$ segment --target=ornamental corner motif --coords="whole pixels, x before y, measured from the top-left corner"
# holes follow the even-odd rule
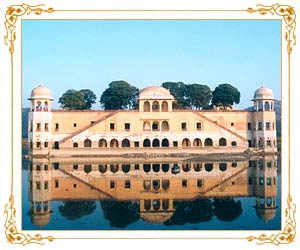
[[[16,26],[16,22],[17,22],[19,17],[25,15],[29,15],[32,13],[36,14],[34,15],[39,15],[43,13],[43,12],[50,13],[54,12],[54,8],[45,8],[45,5],[41,4],[40,5],[32,6],[25,4],[21,4],[23,5],[14,5],[7,7],[7,10],[5,16],[5,20],[4,24],[6,29],[6,35],[4,36],[5,44],[9,47],[9,51],[11,55],[14,53],[14,46],[16,39],[16,34],[15,30]]]

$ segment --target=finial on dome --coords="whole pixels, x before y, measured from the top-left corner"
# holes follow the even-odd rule
[[[43,82],[41,81],[39,86],[44,86]]]
[[[265,87],[265,84],[263,80],[262,83],[262,87]]]

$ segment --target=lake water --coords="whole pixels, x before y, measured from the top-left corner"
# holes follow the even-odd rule
[[[270,155],[262,158],[252,159],[204,159],[198,158],[182,160],[176,159],[109,159],[88,158],[36,159],[28,160],[23,157],[22,176],[22,230],[29,230],[261,230],[265,229],[274,230],[281,230],[281,199],[280,160],[278,156]]]

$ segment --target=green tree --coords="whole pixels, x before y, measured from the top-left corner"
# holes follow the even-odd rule
[[[68,89],[59,99],[59,103],[61,104],[63,109],[69,109],[82,110],[86,108],[86,104],[85,102],[84,95],[82,92],[72,89]]]
[[[83,89],[79,91],[84,94],[84,100],[86,104],[86,109],[90,109],[92,106],[92,104],[96,103],[96,100],[97,98],[93,91],[92,91],[89,89]]]
[[[233,104],[236,103],[237,105],[240,101],[240,93],[237,88],[227,83],[223,84],[218,85],[212,93],[212,104],[217,107],[223,110],[230,109],[231,109]]]
[[[188,85],[187,98],[189,100],[190,106],[191,108],[196,109],[203,109],[209,106],[212,96],[212,94],[210,89],[207,85],[195,84]]]
[[[96,203],[93,201],[65,201],[67,202],[63,202],[63,205],[59,205],[58,209],[62,216],[66,218],[68,220],[75,220],[79,219],[83,216],[91,214],[95,211],[96,207]]]
[[[128,82],[124,81],[114,81],[110,83],[108,88],[102,93],[100,100],[101,105],[102,105],[105,110],[127,109],[137,108],[137,98],[139,93],[139,89],[135,87],[130,85]]]
[[[188,86],[182,82],[165,82],[161,84],[163,85],[161,86],[169,90],[172,95],[174,96],[175,100],[173,107],[175,109],[186,109],[190,107],[189,102],[187,99],[187,96]]]

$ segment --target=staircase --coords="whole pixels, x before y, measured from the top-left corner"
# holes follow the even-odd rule
[[[193,111],[193,113],[210,122],[221,128],[230,133],[234,135],[240,139],[246,142],[248,142],[247,138],[244,137],[240,135],[234,131],[233,131],[222,125],[217,123],[211,119],[203,115],[196,111]]]
[[[116,201],[121,201],[110,194],[102,190],[97,187],[94,186],[88,182],[64,170],[59,168],[59,172],[60,171],[65,174],[78,181],[89,187],[94,190],[95,190],[100,193]]]
[[[100,118],[93,123],[83,127],[76,131],[70,135],[69,135],[61,140],[60,143],[61,144],[65,142],[73,137],[90,128],[96,125],[112,116],[119,112],[117,109],[116,111],[114,111],[105,116]]]

